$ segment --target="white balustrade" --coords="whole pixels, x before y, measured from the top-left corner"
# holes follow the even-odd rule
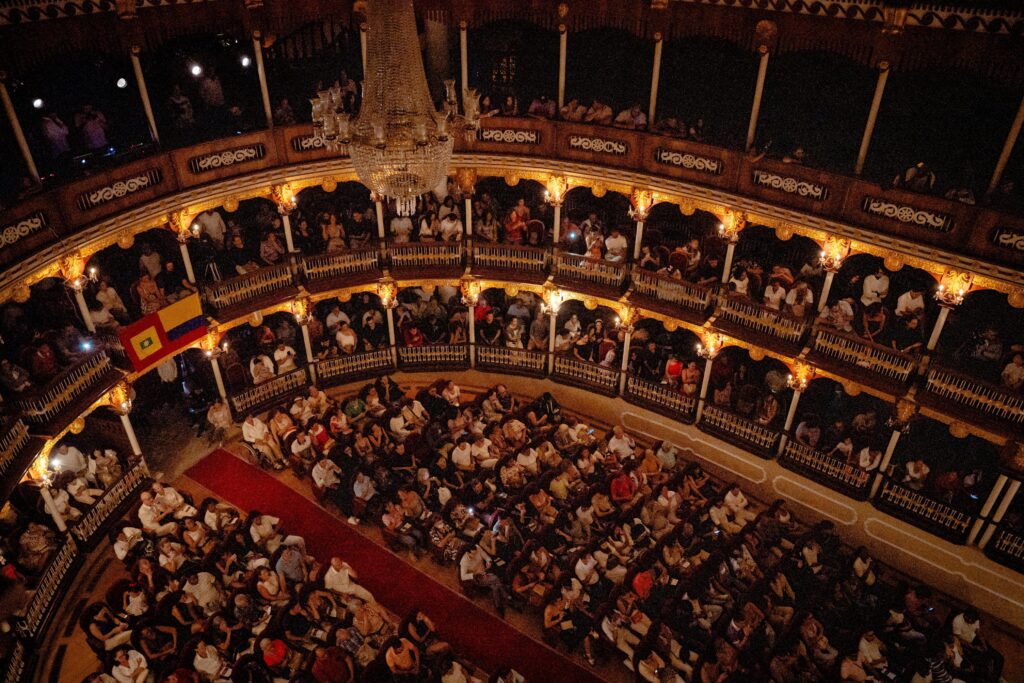
[[[16,399],[13,403],[25,420],[32,424],[44,424],[52,420],[65,408],[91,389],[100,378],[113,369],[108,357],[104,351],[100,351],[82,361],[61,373],[38,392],[33,395]]]
[[[619,371],[596,364],[582,361],[570,356],[556,356],[554,360],[554,375],[559,376],[607,391],[616,392],[618,387]]]
[[[555,266],[555,274],[558,276],[599,286],[617,288],[621,287],[625,277],[626,269],[625,264],[596,259],[560,251],[556,253]]]
[[[687,309],[702,311],[707,309],[711,301],[712,290],[690,282],[663,276],[640,268],[634,267],[631,278],[633,289],[636,294],[669,303],[673,303]]]
[[[1024,423],[1024,397],[1012,394],[1005,389],[951,370],[935,367],[928,372],[927,389],[935,394],[999,418],[1018,423]]]
[[[22,675],[26,666],[25,657],[25,645],[20,641],[16,641],[8,660],[8,664],[6,673],[4,677],[4,683],[19,683],[22,679]]]
[[[765,451],[771,450],[775,444],[778,434],[776,430],[749,419],[724,410],[714,405],[706,405],[703,412],[701,422],[721,432],[728,433]]]
[[[632,375],[627,377],[625,394],[627,398],[632,398],[662,407],[673,413],[677,413],[688,416],[693,414],[696,408],[697,396],[685,396],[676,388],[653,382]]]
[[[316,363],[316,374],[320,381],[331,381],[350,376],[356,377],[392,369],[392,359],[390,350],[385,348],[372,351],[322,360]]]
[[[910,516],[947,530],[957,537],[966,535],[974,519],[973,515],[956,509],[944,503],[932,499],[918,492],[886,479],[878,493],[877,500],[886,505],[906,512]]]
[[[540,273],[546,273],[548,265],[548,250],[540,247],[492,243],[476,241],[473,244],[473,266],[481,268],[502,269]]]
[[[80,541],[87,542],[91,540],[93,536],[121,506],[138,488],[149,476],[149,470],[144,460],[140,460],[120,479],[112,485],[84,516],[75,523],[72,532]]]
[[[807,322],[781,312],[772,310],[761,304],[734,296],[722,295],[721,317],[761,333],[779,338],[795,343],[800,340],[807,328]]]
[[[469,363],[468,345],[431,345],[433,346],[403,347],[398,348],[399,359],[402,364],[408,366],[425,366],[464,365]]]
[[[379,268],[379,251],[375,249],[362,249],[346,252],[310,255],[304,256],[302,262],[304,276],[308,282],[333,279],[356,273],[374,271]]]
[[[275,291],[293,285],[293,276],[289,265],[278,265],[264,268],[215,283],[206,287],[204,292],[206,299],[214,308],[221,309],[240,304],[266,295]]]
[[[900,381],[907,380],[916,363],[913,356],[870,343],[870,342],[823,327],[818,329],[814,342],[814,350],[826,355]]]
[[[388,248],[392,266],[396,268],[425,268],[443,266],[458,267],[462,265],[462,242],[435,242],[433,243],[389,243]]]
[[[1024,536],[1008,529],[1000,528],[997,533],[993,541],[986,547],[986,551],[993,550],[1010,557],[1020,562],[1024,562]]]
[[[799,469],[816,473],[828,480],[836,482],[842,489],[865,490],[871,481],[871,473],[847,462],[843,459],[820,451],[790,439],[786,443],[781,459],[782,462],[791,462]]]
[[[62,583],[78,556],[79,552],[77,546],[72,538],[67,537],[61,547],[55,552],[38,583],[26,607],[21,621],[17,626],[18,634],[25,638],[32,638],[36,636],[44,621],[54,599],[58,596]]]
[[[489,346],[476,344],[476,361],[479,366],[509,369],[515,371],[524,371],[532,373],[544,373],[546,368],[547,352],[530,351],[519,349],[514,349],[502,346]]]
[[[0,439],[0,476],[6,473],[7,469],[11,466],[12,462],[29,440],[28,428],[24,422],[20,420],[15,420],[9,427],[4,435]]]
[[[299,388],[304,386],[307,382],[307,373],[303,367],[287,374],[277,376],[260,384],[246,389],[230,397],[237,413],[241,414],[249,411],[256,407],[262,406]]]

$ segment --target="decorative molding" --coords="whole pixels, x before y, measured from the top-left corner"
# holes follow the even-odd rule
[[[667,148],[659,147],[654,151],[654,162],[661,164],[681,168],[711,175],[721,175],[724,168],[724,163],[721,159],[696,155],[691,153],[678,151]]]
[[[1006,226],[997,227],[992,233],[991,240],[993,244],[1007,250],[1016,251],[1024,251],[1024,228],[1015,228]]]
[[[921,209],[905,204],[898,204],[885,199],[869,196],[864,196],[861,209],[866,213],[904,224],[918,225],[939,232],[948,232],[952,230],[954,222],[951,215],[936,211]]]
[[[46,215],[41,209],[13,223],[0,227],[0,249],[14,244],[19,240],[47,227]]]
[[[191,157],[188,165],[193,174],[197,175],[215,170],[262,159],[265,157],[265,146],[261,143],[254,144],[233,148],[228,150]]]
[[[299,153],[326,148],[326,138],[310,134],[305,135],[297,135],[291,138],[291,146],[294,151]]]
[[[91,209],[160,184],[163,180],[162,172],[158,169],[152,169],[142,173],[119,179],[111,183],[79,194],[76,200],[77,206],[83,211]]]
[[[579,135],[573,134],[568,137],[569,149],[588,151],[619,156],[625,155],[629,151],[629,146],[627,142],[593,136]]]
[[[126,0],[10,0],[0,4],[0,26],[22,24],[49,20],[115,13],[122,18],[134,18],[137,14],[131,11]],[[136,5],[135,10],[164,6],[205,2],[210,0],[132,0]]]
[[[803,180],[790,176],[784,176],[761,169],[753,169],[752,178],[755,185],[818,201],[823,201],[829,197],[829,188],[825,185]]]
[[[539,130],[507,128],[481,128],[478,133],[479,141],[523,145],[539,144],[541,140],[541,134]]]

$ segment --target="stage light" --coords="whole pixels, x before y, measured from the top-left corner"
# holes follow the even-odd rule
[[[244,68],[248,68],[252,62],[251,58],[247,55],[243,55],[241,58],[241,66]]]
[[[116,84],[117,88],[121,89],[125,89],[128,85],[128,80],[123,77],[117,79]]]
[[[35,98],[32,102],[32,106],[36,109],[42,109],[44,105],[44,103],[43,99],[39,98]]]
[[[189,70],[191,74],[195,77],[199,77],[202,75],[203,71],[202,67],[198,64],[192,64]]]

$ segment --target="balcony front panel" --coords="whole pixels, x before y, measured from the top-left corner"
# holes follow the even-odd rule
[[[546,281],[550,260],[550,252],[548,248],[484,242],[480,240],[474,240],[472,248],[472,269],[475,274],[494,274],[500,277],[512,276],[516,280],[535,283],[540,283]]]
[[[121,373],[112,365],[105,351],[99,351],[62,371],[47,384],[31,394],[15,399],[12,403],[25,421],[43,433],[58,432],[77,417],[94,401],[107,391],[121,378]]]
[[[79,550],[74,540],[68,535],[61,546],[55,551],[28,602],[15,624],[17,635],[28,640],[35,640],[42,635],[42,628],[48,620],[51,612],[59,601],[67,582],[74,577],[74,569],[80,558]]]
[[[389,243],[388,250],[391,266],[393,270],[402,272],[403,277],[417,275],[459,276],[464,265],[463,244],[459,242],[397,243]]]
[[[714,298],[714,290],[690,282],[660,275],[634,266],[630,278],[632,289],[631,298],[635,297],[666,313],[698,323],[703,323],[706,319]]]
[[[752,452],[762,457],[769,458],[773,457],[779,438],[779,431],[750,419],[722,409],[713,405],[705,405],[699,426],[703,429]]]
[[[697,398],[693,396],[688,396],[681,393],[678,388],[667,385],[649,381],[630,374],[626,379],[624,398],[681,422],[692,423],[697,405]]]
[[[263,268],[214,283],[203,288],[204,301],[213,309],[216,317],[226,320],[242,313],[272,305],[295,295],[298,291],[294,284],[294,277],[290,265],[278,265]]]
[[[962,544],[966,542],[968,534],[975,519],[973,514],[958,510],[947,504],[933,499],[885,477],[873,501],[875,506],[907,522],[955,543]]]
[[[618,369],[613,369],[596,364],[579,360],[570,356],[556,356],[553,365],[553,376],[574,385],[594,389],[606,395],[613,395],[618,392],[619,373]]]
[[[902,389],[917,365],[918,359],[914,356],[872,343],[859,337],[824,326],[819,326],[815,334],[812,349],[814,355],[818,356],[826,362],[831,362],[840,366],[840,374],[853,377],[871,384],[889,393],[902,393]]]
[[[102,497],[75,524],[71,530],[75,538],[82,542],[85,547],[93,547],[105,537],[105,532],[110,524],[120,519],[124,509],[133,503],[135,492],[144,484],[149,481],[149,471],[145,461],[140,459],[125,475],[106,491]]]
[[[1024,535],[1012,529],[999,525],[989,542],[984,549],[985,554],[993,560],[1024,574]]]
[[[231,396],[231,402],[235,415],[239,417],[262,410],[276,403],[282,403],[300,392],[305,390],[308,383],[307,372],[303,367],[283,375],[279,375],[260,384],[245,389]]]
[[[722,321],[751,330],[762,337],[780,339],[787,343],[791,348],[799,346],[808,328],[807,320],[797,318],[783,312],[772,310],[761,304],[739,297],[723,294],[720,298],[721,305],[719,318],[716,322]]]
[[[385,348],[363,353],[359,353],[321,360],[316,362],[315,368],[318,386],[322,388],[342,384],[364,378],[381,374],[393,369],[393,363],[390,349]]]
[[[335,253],[304,255],[301,260],[304,281],[307,289],[312,292],[327,291],[377,279],[381,276],[380,265],[380,251],[374,248]]]
[[[477,367],[484,369],[492,369],[515,374],[521,374],[531,376],[543,376],[546,372],[548,354],[544,352],[515,349],[502,346],[490,346],[478,344],[474,347]]]
[[[964,407],[988,420],[1011,424],[1019,432],[1024,426],[1024,397],[1013,393],[1004,388],[942,366],[936,366],[929,369],[925,387],[927,391],[937,397]]]
[[[625,264],[587,257],[562,251],[556,251],[554,263],[554,275],[557,280],[579,286],[589,290],[607,293],[618,293],[624,284],[627,268]]]
[[[781,465],[810,478],[832,489],[858,500],[864,500],[868,497],[873,474],[847,462],[843,459],[819,451],[791,439],[787,441],[779,460]]]
[[[441,345],[412,347],[398,347],[398,356],[400,368],[407,369],[425,370],[434,369],[466,369],[469,365],[469,344],[445,344]]]

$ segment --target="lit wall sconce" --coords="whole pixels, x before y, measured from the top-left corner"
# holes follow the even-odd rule
[[[947,270],[943,275],[934,296],[940,305],[951,307],[959,306],[971,289],[974,277],[972,273]]]

